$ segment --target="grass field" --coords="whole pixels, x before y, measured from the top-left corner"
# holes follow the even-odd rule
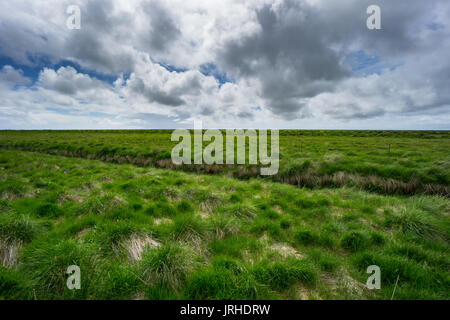
[[[168,132],[3,132],[0,137],[0,299],[349,299],[390,299],[395,289],[394,299],[449,299],[450,275],[449,237],[450,233],[450,200],[444,192],[449,185],[449,132],[428,133],[338,132],[283,132],[280,138],[281,162],[279,175],[271,180],[252,177],[250,168],[228,168],[215,175],[166,169],[163,164],[171,147]],[[74,264],[81,268],[81,290],[69,290],[66,286],[66,267]],[[381,290],[369,290],[365,284],[368,277],[366,270],[369,265],[378,265],[381,270]],[[374,188],[360,177],[379,182],[416,185],[415,189]],[[352,178],[328,185],[323,177],[339,175]],[[311,188],[301,187],[308,184],[307,175],[316,182]],[[391,143],[391,156],[387,158],[387,145]]]
[[[274,181],[313,188],[350,186],[384,194],[402,194],[406,195],[423,194],[450,196],[450,131],[317,131],[283,130],[280,134],[280,168],[278,174],[267,179]],[[116,131],[3,131],[0,135],[0,148],[34,151],[100,160],[118,163],[129,163],[141,166],[150,166],[202,173],[218,173],[242,179],[259,176],[259,171],[255,166],[199,165],[188,165],[174,166],[170,158],[172,148],[177,142],[170,142],[171,130],[140,130],[130,131],[118,130]]]

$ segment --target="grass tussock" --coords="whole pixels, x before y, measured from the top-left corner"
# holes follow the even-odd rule
[[[403,211],[393,217],[393,224],[397,226],[403,233],[408,234],[412,234],[420,237],[432,239],[448,238],[445,232],[433,218],[422,213],[418,211],[412,210],[401,210]]]
[[[165,287],[173,291],[179,290],[186,280],[188,274],[194,266],[194,263],[192,253],[180,245],[171,243],[151,249],[146,250],[139,264],[139,269],[141,278],[147,285],[159,287]]]
[[[357,186],[336,188],[308,189],[261,179],[237,180],[232,178],[186,173],[180,171],[141,167],[12,150],[0,152],[0,181],[7,181],[6,176],[15,184],[14,196],[3,197],[0,202],[0,299],[308,299],[390,299],[397,279],[396,299],[448,299],[449,245],[448,241],[450,202],[445,196],[417,195],[408,197],[367,192]],[[381,268],[382,290],[368,290],[365,285],[368,275],[365,270],[373,263]],[[78,265],[81,271],[81,290],[69,290],[66,285],[67,277],[66,270],[69,265]],[[297,167],[284,174],[308,175],[320,169],[320,163],[303,164],[308,159],[299,159]],[[334,155],[323,160],[337,169],[347,157],[344,151],[334,150]],[[126,155],[114,155],[121,149],[104,150],[104,156],[119,162],[133,160]],[[392,170],[399,180],[405,172]],[[372,175],[378,170],[374,167],[365,173]],[[324,171],[324,176],[338,173]]]
[[[96,254],[94,247],[87,244],[77,242],[73,240],[50,242],[40,241],[24,248],[20,268],[29,280],[27,284],[30,288],[26,291],[31,295],[38,299],[75,299],[79,298],[83,299],[88,298],[91,287],[95,281],[95,278],[102,276],[97,270],[100,261]],[[67,268],[72,265],[78,265],[83,272],[83,285],[80,290],[69,290],[66,285],[67,276],[66,273]]]

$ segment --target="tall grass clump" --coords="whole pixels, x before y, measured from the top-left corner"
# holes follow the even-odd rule
[[[17,179],[11,177],[7,177],[0,185],[0,196],[5,197],[10,197],[7,195],[11,195],[14,197],[18,197],[23,195],[27,190],[27,186],[24,182]]]
[[[149,249],[144,252],[142,259],[139,264],[139,269],[142,280],[150,287],[166,287],[173,291],[178,291],[184,284],[189,273],[193,268],[195,263],[192,254],[185,248],[176,244],[170,243],[161,246],[160,248]]]
[[[271,263],[272,262],[262,261],[254,266],[251,271],[256,280],[270,287],[275,290],[281,291],[298,282],[308,285],[313,285],[317,279],[317,273],[311,264],[307,261],[294,259],[289,259],[285,261],[278,261]]]
[[[100,261],[96,255],[96,250],[94,246],[73,240],[67,240],[59,241],[52,238],[43,239],[24,248],[20,268],[21,272],[26,275],[28,290],[30,298],[45,299],[88,299],[91,291],[95,291],[95,287],[101,277],[98,268]],[[69,290],[66,285],[67,276],[66,271],[70,265],[79,266],[81,271],[81,281],[82,285],[80,290]]]
[[[312,245],[316,245],[326,247],[330,247],[330,248],[334,246],[334,240],[329,233],[322,230],[316,231],[311,228],[307,227],[301,227],[295,231],[293,235],[294,237],[294,241],[298,244],[307,246]]]
[[[131,243],[128,243],[128,240],[133,239],[145,241],[149,236],[149,231],[139,225],[129,222],[122,221],[114,223],[102,223],[97,227],[95,232],[89,234],[88,240],[90,240],[98,244],[104,256],[124,257],[128,254],[133,253],[130,251],[134,248],[130,248]],[[136,255],[140,257],[140,252]],[[137,256],[135,255],[131,254],[132,256]]]
[[[251,252],[255,252],[261,249],[261,244],[256,239],[240,236],[235,237],[231,237],[223,239],[215,239],[210,243],[209,248],[211,252],[215,255],[226,255],[234,257],[241,258],[245,250],[247,250]]]
[[[246,204],[238,203],[234,203],[232,204],[223,206],[219,208],[219,212],[230,215],[234,216],[237,218],[250,218],[256,215],[256,209],[254,206]]]
[[[23,278],[20,272],[15,269],[9,269],[1,265],[0,266],[0,300],[13,299],[19,299],[24,298],[23,285]]]
[[[176,240],[183,240],[187,241],[194,240],[199,240],[205,236],[208,228],[208,225],[202,221],[200,217],[193,214],[179,214],[173,219],[174,223],[173,228],[173,235]]]
[[[332,272],[336,271],[340,264],[340,262],[338,258],[330,253],[321,250],[315,249],[310,252],[310,255],[313,261],[319,266],[322,271],[331,272]]]
[[[215,238],[220,239],[231,236],[237,235],[240,230],[241,226],[240,225],[239,220],[234,217],[230,216],[219,215],[215,215],[208,220],[209,230],[210,228]]]
[[[50,226],[49,224],[35,221],[28,216],[24,216],[24,215],[17,217],[11,214],[7,214],[5,215],[0,215],[0,265],[7,266],[13,266],[18,261],[19,255],[19,251],[23,245],[27,244],[37,237],[41,234],[47,231]]]
[[[368,246],[369,242],[367,238],[363,233],[356,231],[345,233],[341,239],[341,247],[348,250],[352,252],[360,251]]]
[[[43,222],[39,222],[35,220],[28,216],[22,215],[17,217],[9,214],[10,215],[0,215],[0,239],[1,239],[7,242],[18,241],[25,243],[28,243],[39,235],[43,233],[50,228],[51,223]]]
[[[445,237],[448,237],[448,234],[440,227],[436,221],[429,216],[420,211],[414,210],[410,210],[404,209],[398,214],[393,216],[392,219],[393,224],[399,228],[402,233],[407,234],[415,235],[427,239],[437,239]]]
[[[381,270],[381,282],[387,290],[388,298],[392,293],[393,287],[398,280],[398,294],[402,295],[404,299],[416,299],[419,292],[423,293],[422,299],[436,298],[436,296],[445,297],[448,291],[448,273],[435,270],[426,264],[420,264],[404,257],[394,256],[379,253],[364,252],[355,254],[351,261],[364,275],[368,266],[373,265],[379,266]]]
[[[243,299],[272,299],[274,296],[266,286],[257,282],[248,270],[244,266],[229,258],[222,258],[221,261],[216,261],[213,266],[204,267],[195,271],[189,279],[186,287],[185,294],[188,299],[224,299],[228,300]]]

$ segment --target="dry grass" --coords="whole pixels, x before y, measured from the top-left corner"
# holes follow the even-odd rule
[[[20,241],[9,241],[1,240],[0,238],[0,262],[3,266],[8,267],[10,267],[16,264],[18,259],[18,254],[19,250],[22,246],[22,242]]]
[[[120,243],[120,247],[124,248],[127,252],[128,257],[133,261],[140,260],[142,259],[142,254],[145,248],[156,248],[160,246],[160,243],[148,236],[139,236],[135,235]]]
[[[76,238],[80,239],[82,238],[91,231],[91,228],[86,228],[80,231],[76,234]]]
[[[158,218],[154,219],[154,221],[155,226],[156,225],[165,224],[173,223],[173,221],[171,219],[167,218]]]
[[[272,250],[275,251],[283,257],[283,258],[294,257],[300,259],[305,257],[295,249],[292,247],[286,244],[282,243],[274,243],[269,247],[271,251]]]
[[[332,174],[318,175],[314,168],[311,167],[302,172],[286,176],[275,175],[272,178],[276,181],[304,187],[314,188],[329,187],[354,186],[384,194],[401,194],[410,195],[423,193],[433,195],[441,195],[446,197],[450,197],[450,186],[436,183],[423,183],[417,180],[412,180],[405,182],[399,180],[377,176],[367,176],[346,172],[336,172]],[[127,163],[139,166],[153,166],[168,169],[210,174],[218,174],[223,173],[227,176],[243,179],[260,176],[260,169],[257,165],[248,167],[240,165],[235,166],[225,165],[195,165],[191,164],[175,165],[171,159],[164,159],[156,160],[151,158],[140,156],[132,156],[106,155],[87,153],[79,150],[75,152],[56,149],[44,150],[29,147],[9,146],[1,146],[5,149],[12,149],[41,152],[52,154],[58,154],[71,157],[81,157],[122,164]],[[331,163],[338,162],[343,158],[342,154],[333,152],[335,153],[324,154],[324,163]]]
[[[331,175],[316,176],[310,168],[303,173],[281,178],[274,177],[277,180],[284,183],[312,188],[329,187],[356,186],[367,190],[374,191],[385,194],[398,194],[413,195],[417,193],[424,193],[434,195],[450,196],[450,189],[448,186],[436,184],[423,184],[416,180],[405,182],[393,179],[388,179],[376,176],[364,176],[357,174],[353,174],[345,172],[337,172]]]
[[[367,291],[366,285],[358,281],[351,277],[345,269],[342,268],[332,275],[327,275],[329,276],[324,277],[325,283],[328,285],[332,292],[342,291],[344,295],[353,299],[361,299],[361,297],[365,297],[365,294]]]

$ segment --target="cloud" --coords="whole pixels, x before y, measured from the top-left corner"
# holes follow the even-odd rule
[[[425,121],[429,127],[433,122],[439,127],[449,125],[450,103],[450,62],[447,57],[450,50],[449,2],[444,0],[381,1],[382,30],[368,30],[365,23],[367,6],[374,3],[367,0],[345,0],[333,2],[322,0],[239,0],[213,1],[192,0],[68,1],[50,0],[45,2],[28,1],[0,3],[0,61],[6,61],[0,69],[0,119],[19,120],[46,125],[45,116],[66,125],[83,124],[128,127],[155,125],[159,115],[165,125],[183,126],[194,119],[202,119],[205,126],[218,127],[272,126],[283,127],[301,126],[334,127],[381,125],[398,125],[392,119],[403,116],[412,128]],[[66,29],[66,9],[69,4],[79,4],[82,13],[80,30]],[[35,83],[23,73],[31,68],[39,74]],[[81,116],[91,120],[79,123]],[[65,121],[74,116],[74,122]]]
[[[98,80],[94,79],[89,76],[85,74],[78,73],[73,67],[67,66],[69,67],[61,67],[56,71],[48,68],[44,68],[41,72],[39,76],[38,84],[44,88],[54,90],[60,93],[68,95],[74,95],[81,91],[96,90],[107,87],[104,83]]]
[[[31,80],[23,75],[23,71],[19,69],[17,70],[12,67],[13,66],[8,65],[4,65],[0,71],[0,83],[8,86],[12,86],[30,84]]]
[[[413,5],[399,2],[383,4],[383,30],[373,32],[364,27],[366,16],[355,12],[365,13],[368,2],[350,0],[333,3],[323,1],[303,2],[286,0],[270,3],[255,11],[259,28],[256,32],[245,37],[227,41],[219,53],[219,61],[238,78],[246,77],[258,79],[261,85],[261,95],[265,100],[265,104],[273,113],[286,119],[308,117],[312,114],[309,109],[316,107],[319,102],[328,103],[319,108],[329,116],[342,119],[351,118],[368,118],[382,115],[403,104],[403,110],[418,108],[424,109],[440,102],[430,100],[442,83],[450,84],[437,69],[429,78],[434,84],[425,85],[413,73],[429,73],[430,68],[423,63],[419,69],[416,63],[417,59],[432,64],[427,58],[436,50],[436,45],[447,46],[437,40],[448,34],[448,29],[439,35],[431,34],[421,37],[421,24],[434,16],[429,14],[430,4],[417,1]],[[349,65],[345,65],[345,58],[363,49],[379,54],[385,62],[379,67],[400,64],[406,64],[400,73],[384,69],[377,85],[364,87],[364,95],[360,95],[361,90],[369,81],[354,74]],[[383,95],[387,89],[382,82],[388,82],[402,90],[399,97],[394,94]],[[445,48],[438,60],[446,66]],[[423,103],[421,94],[425,94],[428,103]],[[419,54],[414,54],[418,47],[423,47]],[[443,2],[435,1],[432,9]]]
[[[164,2],[151,1],[147,1],[142,4],[143,11],[149,18],[149,32],[142,34],[142,41],[149,50],[166,51],[171,46],[176,39],[180,37],[181,33],[173,18],[171,17],[168,9],[164,7]]]

